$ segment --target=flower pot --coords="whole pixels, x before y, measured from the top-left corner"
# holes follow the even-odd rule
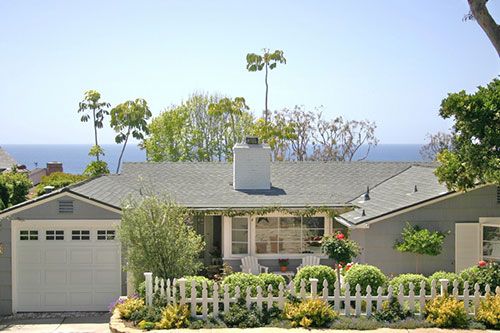
[[[281,273],[282,272],[286,272],[287,270],[287,266],[280,266]]]

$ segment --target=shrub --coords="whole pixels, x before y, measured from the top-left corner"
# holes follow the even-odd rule
[[[361,292],[363,295],[366,294],[366,289],[369,284],[372,289],[372,293],[377,290],[378,287],[384,287],[387,283],[387,278],[381,270],[374,266],[362,264],[357,264],[352,267],[346,274],[343,280],[350,285],[351,294],[355,292],[355,288],[358,283],[361,287]]]
[[[12,172],[5,172],[0,174],[0,208],[4,208],[24,202],[27,198],[29,191],[32,186],[32,181],[29,179],[27,174],[19,172],[14,168]]]
[[[40,183],[36,187],[36,195],[39,196],[45,193],[44,187],[49,186],[53,186],[55,190],[84,180],[88,178],[82,175],[72,174],[61,172],[54,172],[47,176],[43,176]]]
[[[145,307],[145,304],[143,299],[134,297],[130,297],[121,303],[117,304],[116,307],[119,311],[120,317],[127,320],[131,318],[132,313],[141,310]]]
[[[329,304],[320,299],[308,299],[296,304],[290,303],[285,304],[284,313],[285,318],[291,321],[292,327],[300,326],[305,328],[312,327],[325,327],[333,321],[338,318],[338,314],[331,308]]]
[[[388,322],[392,323],[401,320],[405,319],[411,315],[410,311],[404,309],[399,302],[396,297],[392,297],[391,299],[382,303],[382,309],[374,314],[375,319],[382,322]]]
[[[453,283],[456,279],[459,283],[458,287],[459,291],[460,294],[463,290],[463,281],[460,276],[459,274],[452,272],[438,271],[434,273],[428,278],[429,284],[434,280],[436,281],[436,286],[440,286],[439,281],[441,279],[448,279],[449,281],[448,287],[447,290],[449,294],[451,294],[453,290]]]
[[[409,284],[412,283],[414,284],[414,289],[415,295],[419,295],[420,291],[420,285],[423,280],[426,285],[426,290],[429,290],[429,283],[428,279],[424,276],[420,274],[413,274],[401,274],[395,277],[389,281],[389,285],[392,286],[395,294],[399,293],[399,286],[402,284],[404,288],[404,294],[407,295],[409,294]]]
[[[162,313],[161,319],[155,326],[155,328],[160,329],[185,328],[190,325],[189,317],[190,319],[190,313],[188,305],[181,305],[173,304],[167,306]]]
[[[213,288],[213,280],[211,280],[203,276],[185,276],[186,282],[186,297],[189,298],[191,297],[191,292],[192,284],[193,280],[195,283],[196,293],[196,297],[201,297],[202,293],[202,286],[203,282],[205,282],[207,286],[207,295],[211,295]]]
[[[476,266],[471,267],[464,270],[460,273],[460,276],[463,281],[469,281],[469,287],[472,291],[475,283],[479,284],[481,292],[484,292],[486,284],[489,284],[491,288],[495,288],[496,286],[500,286],[500,266],[497,262],[488,263],[482,267]]]
[[[447,296],[443,297],[437,297],[427,303],[425,309],[427,314],[426,319],[429,322],[440,328],[466,328],[468,325],[468,317],[462,301],[455,300],[453,297]]]
[[[145,321],[147,320],[143,320],[139,322],[137,326],[141,329],[144,330],[149,330],[154,329],[156,325],[155,322]]]
[[[145,306],[146,307],[144,307],[133,312],[130,317],[130,320],[134,322],[135,323],[139,323],[142,321],[155,323],[161,320],[162,312],[162,308]]]
[[[484,324],[488,328],[497,330],[500,329],[500,295],[496,294],[498,295],[493,296],[491,295],[487,295],[486,299],[481,301],[481,302],[476,315],[476,320]]]
[[[227,326],[223,321],[216,317],[210,316],[208,316],[207,320],[196,320],[190,323],[189,329],[210,329],[223,328],[227,328]]]
[[[352,317],[340,316],[338,320],[334,321],[330,326],[330,329],[341,330],[375,330],[382,327],[381,323],[377,321],[363,316],[361,317]]]
[[[229,311],[223,315],[223,319],[225,324],[229,327],[248,328],[257,327],[261,326],[262,318],[262,314],[254,308],[250,309],[251,310],[247,309],[244,303],[240,302],[231,305]]]
[[[323,282],[326,278],[328,285],[329,293],[333,293],[334,287],[335,289],[336,274],[334,269],[330,267],[323,265],[318,265],[316,266],[306,266],[300,269],[293,279],[296,291],[299,292],[300,288],[301,280],[305,280],[306,292],[310,292],[310,278],[318,278],[318,290],[322,289]]]
[[[235,290],[236,286],[240,286],[240,295],[244,298],[246,294],[247,287],[251,287],[252,294],[256,293],[256,286],[262,286],[262,280],[258,276],[249,273],[237,272],[238,273],[231,274],[225,277],[222,282],[222,286],[228,285],[230,294],[233,295]]]
[[[264,295],[267,295],[267,289],[269,285],[271,285],[273,289],[273,295],[278,295],[279,287],[280,282],[285,288],[286,286],[286,282],[284,277],[279,275],[268,273],[263,273],[258,275],[259,278],[262,282],[263,289]]]

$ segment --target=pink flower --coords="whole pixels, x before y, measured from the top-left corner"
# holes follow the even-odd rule
[[[344,234],[340,233],[336,235],[336,238],[340,240],[344,239],[345,238]]]
[[[480,267],[485,267],[487,264],[487,262],[483,260],[481,260],[481,262],[480,260],[478,264],[479,266]]]

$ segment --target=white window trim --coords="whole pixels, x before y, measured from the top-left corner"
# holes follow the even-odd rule
[[[57,228],[65,228],[72,227],[72,224],[76,224],[90,228],[104,227],[109,228],[117,228],[120,224],[120,220],[50,220],[11,220],[11,273],[12,295],[12,312],[16,315],[18,306],[17,301],[17,247],[19,232],[22,229],[39,230],[39,236],[38,240],[32,242],[54,242],[50,240],[45,240],[45,237],[40,237],[40,233],[45,236],[45,230],[51,230]],[[118,247],[119,257],[120,271],[122,271],[122,259],[121,246]],[[72,241],[65,234],[65,238],[63,241],[59,241],[59,244]],[[92,240],[92,236],[90,240],[97,242],[97,240]]]
[[[299,254],[295,253],[288,253],[266,254],[256,253],[256,245],[255,247],[256,239],[255,235],[256,233],[256,221],[257,217],[293,217],[297,215],[276,212],[274,213],[247,216],[249,225],[249,233],[248,254],[232,254],[232,218],[230,217],[223,216],[223,226],[222,231],[223,235],[222,240],[224,252],[223,253],[223,260],[238,260],[247,256],[254,256],[259,259],[277,259],[281,258],[296,259],[301,259],[307,256],[314,255],[323,259],[328,259],[327,255],[314,254],[308,253]],[[333,226],[332,218],[326,214],[315,214],[310,217],[324,217],[325,224],[324,229],[325,235],[331,234]]]
[[[480,228],[479,235],[480,239],[479,246],[479,258],[484,261],[483,250],[483,226],[485,226],[500,227],[500,217],[480,217],[479,220]]]

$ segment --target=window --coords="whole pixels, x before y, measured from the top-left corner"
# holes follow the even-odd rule
[[[88,230],[72,230],[72,240],[90,240],[90,231]]]
[[[73,213],[74,209],[73,201],[71,200],[61,200],[57,203],[59,203],[59,213]]]
[[[46,240],[64,240],[64,231],[62,230],[47,230],[46,233]]]
[[[20,233],[20,240],[38,240],[38,231],[36,230],[21,230]]]
[[[495,226],[483,225],[483,242],[482,246],[483,252],[483,260],[490,260],[500,262],[500,226]]]
[[[97,233],[97,240],[114,240],[115,238],[115,230],[98,230]]]
[[[244,217],[232,217],[232,254],[248,254],[248,218]]]
[[[321,240],[324,234],[324,217],[258,217],[256,223],[256,253],[264,254],[279,253],[291,254],[312,253],[321,254]]]

